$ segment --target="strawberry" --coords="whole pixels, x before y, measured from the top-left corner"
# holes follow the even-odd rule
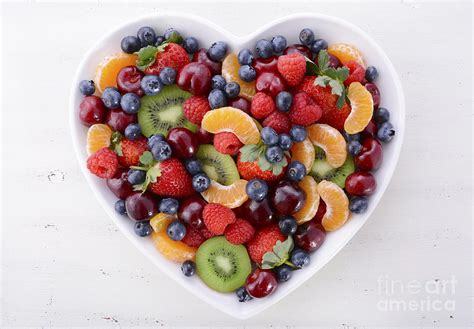
[[[138,53],[139,58],[137,66],[141,68],[145,67],[145,73],[158,75],[161,70],[165,67],[171,67],[177,72],[186,65],[190,62],[189,57],[187,53],[184,48],[179,45],[175,43],[168,43],[157,47],[153,47],[149,46],[140,50],[139,55]],[[143,57],[149,57],[150,54],[156,57],[151,65],[147,64],[141,67],[140,62]],[[146,54],[145,53],[146,48],[150,49],[150,53]],[[141,56],[142,52],[145,55]]]
[[[237,245],[247,243],[254,236],[255,230],[251,224],[247,221],[243,219],[238,219],[233,223],[228,225],[225,230],[225,236],[228,241],[233,244]]]
[[[228,154],[233,156],[238,154],[240,149],[243,145],[237,137],[236,135],[230,132],[219,132],[214,137],[214,145],[217,151],[224,154]]]
[[[295,53],[279,56],[277,66],[279,72],[287,82],[289,86],[295,86],[299,84],[303,78],[305,74],[306,70],[306,62],[305,57],[301,54],[295,51]]]
[[[272,97],[262,92],[257,92],[253,97],[251,102],[251,106],[250,110],[253,117],[257,119],[261,119],[266,117],[270,114],[275,111],[276,107]]]
[[[198,96],[190,96],[183,104],[183,112],[185,117],[191,122],[195,124],[200,125],[203,118],[206,113],[211,110],[207,98]]]
[[[90,172],[101,178],[113,178],[118,168],[118,159],[116,153],[106,147],[99,150],[90,156],[87,160],[87,167]]]
[[[210,203],[205,206],[202,214],[204,223],[206,227],[210,232],[215,234],[220,235],[224,233],[227,226],[235,222],[236,221],[236,217],[234,213],[231,209],[224,206],[220,204],[214,203]]]
[[[251,241],[247,245],[247,249],[252,260],[258,264],[262,263],[263,257],[266,252],[272,251],[277,241],[285,241],[285,236],[282,235],[277,225],[272,225],[263,228],[257,232]]]
[[[320,107],[304,92],[300,92],[295,95],[293,99],[289,114],[290,119],[292,124],[298,125],[307,126],[312,124],[316,122],[320,119],[322,115],[322,111]]]
[[[126,167],[138,165],[140,161],[139,162],[139,158],[147,149],[148,151],[147,139],[143,137],[138,139],[134,141],[128,140],[124,138],[120,143],[122,155],[118,157],[121,165]]]
[[[345,65],[349,70],[349,75],[345,81],[344,82],[344,86],[348,86],[353,82],[362,82],[365,78],[365,70],[363,66],[362,66],[358,63],[354,61],[348,61]]]
[[[280,180],[284,176],[286,167],[282,171],[281,173],[277,175],[273,174],[272,170],[262,170],[259,165],[259,161],[257,160],[250,162],[246,162],[241,160],[241,154],[239,154],[237,162],[237,167],[240,175],[243,179],[250,180],[255,178],[259,178],[265,181],[270,182],[275,182]]]
[[[270,127],[274,129],[278,134],[284,133],[288,133],[290,131],[291,127],[291,122],[287,114],[278,111],[274,111],[274,112],[267,116],[261,124],[265,127]]]
[[[149,184],[148,189],[152,192],[160,196],[163,196],[179,198],[189,196],[195,193],[192,187],[192,182],[191,177],[186,170],[183,164],[177,158],[170,158],[154,165],[152,169],[156,177],[156,181]]]

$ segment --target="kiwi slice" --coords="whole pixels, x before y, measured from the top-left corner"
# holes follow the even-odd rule
[[[236,165],[233,159],[230,155],[223,154],[217,151],[213,145],[208,144],[204,144],[200,146],[197,154],[197,158],[201,161],[203,170],[208,176],[208,177],[217,182],[224,185],[230,185],[240,178]]]
[[[172,85],[168,86],[165,86],[159,94],[152,96],[147,95],[141,98],[141,105],[138,114],[138,120],[144,136],[148,137],[154,134],[160,134],[167,136],[170,129],[177,127],[184,127],[194,132],[197,130],[197,127],[186,119],[183,113],[182,106],[185,100],[191,96],[191,94],[182,90],[176,85]]]
[[[231,292],[242,286],[245,282],[247,277],[251,272],[251,263],[246,248],[242,245],[234,245],[228,242],[225,237],[220,236],[209,239],[200,246],[196,254],[196,263],[197,273],[204,283],[212,289],[221,292]]]
[[[333,182],[342,188],[344,188],[347,176],[354,172],[355,168],[353,159],[349,154],[346,159],[346,160],[342,166],[338,168],[334,168],[328,164],[325,154],[324,150],[316,146],[316,154],[314,163],[309,174],[315,178],[318,183],[322,180],[328,180]]]

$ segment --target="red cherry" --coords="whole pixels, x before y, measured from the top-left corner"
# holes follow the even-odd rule
[[[299,226],[295,235],[296,244],[301,248],[309,252],[315,251],[321,246],[325,239],[326,233],[322,225],[313,221],[311,221]]]
[[[125,203],[127,213],[128,217],[134,220],[138,221],[145,220],[157,213],[157,201],[154,196],[147,192],[143,193],[137,192],[132,194],[126,198]]]
[[[366,138],[367,137],[371,137],[375,138],[378,130],[377,126],[374,120],[372,119],[366,127],[361,133],[362,137]]]
[[[205,130],[200,127],[196,133],[195,134],[200,144],[211,144],[213,141],[213,134]]]
[[[199,145],[198,141],[194,133],[189,130],[185,128],[174,128],[170,130],[168,135],[167,140],[172,149],[173,155],[179,158],[184,159],[190,158],[197,152]]]
[[[110,190],[120,199],[124,200],[130,195],[134,193],[132,185],[127,181],[128,173],[128,169],[122,168],[117,170],[117,172],[114,177],[106,180],[106,183]]]
[[[80,106],[79,113],[79,117],[82,123],[86,126],[90,126],[97,123],[103,123],[106,117],[106,109],[102,101],[98,96],[93,95],[91,96],[87,96],[81,101]]]
[[[284,81],[282,77],[277,73],[269,72],[265,72],[258,76],[256,83],[256,90],[259,92],[263,92],[275,98],[278,93],[287,89]]]
[[[326,205],[325,203],[321,198],[320,201],[317,212],[315,216],[312,221],[315,223],[317,223],[321,224],[322,220],[323,217],[326,211]]]
[[[274,292],[277,287],[277,282],[276,278],[274,274],[271,270],[262,270],[257,268],[252,274],[248,276],[245,286],[246,290],[252,297],[257,298],[262,298],[267,296]]]
[[[122,94],[129,93],[134,93],[141,97],[144,93],[140,86],[141,80],[145,74],[135,66],[126,66],[120,70],[117,76],[117,86],[119,90]]]
[[[192,60],[194,62],[202,63],[208,67],[212,74],[213,75],[217,75],[221,73],[222,63],[220,62],[216,62],[210,59],[207,52],[207,49],[203,48],[201,48],[198,52],[194,53]]]
[[[204,224],[202,214],[204,208],[207,203],[199,196],[191,196],[181,202],[178,211],[178,218],[182,221],[192,226],[197,229],[203,228]]]
[[[190,92],[195,95],[204,95],[208,93],[211,87],[211,72],[207,66],[203,64],[199,63],[192,62],[184,66],[179,72],[177,78],[177,85],[182,89]]]
[[[237,217],[246,219],[252,224],[256,226],[264,226],[269,224],[273,222],[274,215],[274,211],[268,199],[265,199],[260,202],[249,199],[241,206],[235,210]]]
[[[299,44],[293,44],[295,45],[291,45],[286,48],[285,49],[283,53],[284,55],[291,54],[297,52],[308,58],[312,59],[312,54],[311,50],[307,47],[303,45]]]
[[[231,99],[228,104],[231,108],[232,107],[240,109],[248,114],[250,114],[250,102],[244,98],[240,97],[236,97],[238,98]]]
[[[306,198],[306,193],[302,190],[295,184],[289,181],[281,181],[275,188],[271,197],[272,203],[277,212],[283,215],[288,215],[296,212],[300,210],[304,205]]]
[[[366,84],[365,85],[366,89],[372,94],[374,109],[376,109],[379,107],[380,101],[380,92],[377,86],[373,83],[368,83]]]
[[[125,129],[129,124],[137,122],[137,118],[136,114],[129,114],[125,113],[122,109],[118,108],[119,109],[113,109],[108,112],[106,120],[107,125],[109,125],[114,131],[118,131],[122,133],[124,133]]]
[[[358,171],[360,172],[355,172],[349,175],[346,179],[345,184],[345,188],[348,193],[354,196],[368,196],[374,193],[376,186],[376,181],[374,176],[369,172]]]
[[[383,156],[382,147],[379,141],[373,138],[367,138],[362,141],[362,149],[360,153],[354,158],[357,168],[361,170],[369,171],[378,169],[382,161]]]
[[[278,57],[276,56],[270,56],[272,57],[264,58],[258,58],[253,60],[252,65],[254,68],[257,74],[257,76],[265,72],[269,72],[278,73],[277,62],[278,64]]]

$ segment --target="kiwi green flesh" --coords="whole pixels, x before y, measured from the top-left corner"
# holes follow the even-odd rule
[[[208,144],[204,144],[200,146],[197,154],[197,158],[201,161],[203,171],[207,174],[209,178],[221,184],[226,185],[230,185],[236,181],[240,178],[236,165],[233,159],[230,155],[223,154],[217,151],[213,145]]]
[[[247,277],[251,272],[251,263],[246,248],[242,245],[234,245],[228,242],[224,237],[220,236],[209,239],[200,246],[196,254],[196,267],[198,275],[204,283],[212,289],[221,292],[230,292],[234,291],[240,287],[245,283]]]
[[[154,134],[161,134],[167,136],[170,129],[177,127],[184,127],[194,132],[197,130],[197,127],[186,119],[183,113],[182,106],[185,100],[191,96],[191,94],[182,90],[174,84],[170,86],[166,86],[159,94],[152,96],[147,95],[141,98],[141,105],[137,115],[138,119],[143,135],[148,137]]]
[[[314,163],[311,169],[310,174],[318,183],[323,180],[331,181],[338,185],[339,187],[344,188],[345,186],[345,181],[348,176],[355,171],[355,168],[353,159],[349,154],[346,159],[346,160],[342,166],[338,168],[334,168],[328,164],[325,155],[324,151],[320,148],[316,147],[316,155]]]

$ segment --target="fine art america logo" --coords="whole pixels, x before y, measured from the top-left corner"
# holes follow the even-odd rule
[[[448,279],[437,279],[425,281],[415,280],[406,281],[394,279],[387,276],[380,276],[377,280],[377,291],[380,298],[377,304],[377,308],[381,311],[419,311],[426,312],[455,311],[455,302],[454,297],[456,290],[457,279],[453,275]]]

